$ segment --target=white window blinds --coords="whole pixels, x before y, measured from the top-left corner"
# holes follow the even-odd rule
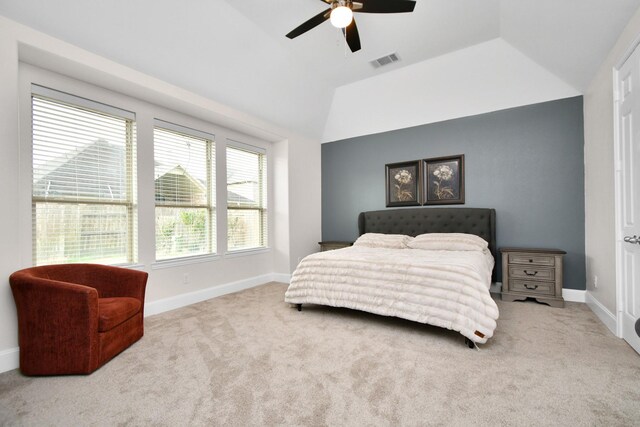
[[[242,145],[228,145],[227,150],[227,212],[228,250],[231,251],[267,247],[267,159],[266,155],[262,150]]]
[[[156,216],[156,259],[160,260],[215,253],[215,149],[212,136],[207,137],[193,136],[195,132],[185,128],[183,133],[178,126],[158,121],[154,131],[155,184]]]
[[[124,111],[118,117],[116,108],[105,106],[101,112],[101,104],[34,86],[32,97],[33,178],[32,187],[33,253],[34,265],[58,263],[89,262],[112,264],[130,263],[135,261],[137,251],[136,238],[135,179],[135,124],[131,113]]]

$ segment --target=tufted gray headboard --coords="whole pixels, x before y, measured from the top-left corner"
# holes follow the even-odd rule
[[[489,243],[489,248],[494,258],[498,263],[496,243],[496,214],[495,209],[479,208],[412,208],[408,209],[395,209],[361,212],[358,218],[359,235],[370,232],[389,234],[403,234],[413,236],[425,233],[444,233],[453,232],[473,234],[481,237]],[[495,266],[492,281],[497,281]]]

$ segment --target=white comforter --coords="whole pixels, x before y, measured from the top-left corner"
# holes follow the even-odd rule
[[[302,260],[293,274],[285,298],[285,302],[296,304],[308,303],[349,308],[387,316],[393,316],[454,330],[477,343],[485,343],[493,334],[499,313],[495,302],[491,297],[489,291],[494,260],[489,251],[456,251],[409,249],[386,249],[362,247],[352,247],[337,250],[321,252],[308,256]]]

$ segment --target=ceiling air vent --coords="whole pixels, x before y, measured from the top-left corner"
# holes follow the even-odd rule
[[[370,62],[373,66],[374,68],[378,68],[398,61],[399,59],[397,53],[394,53],[387,55],[374,60]]]

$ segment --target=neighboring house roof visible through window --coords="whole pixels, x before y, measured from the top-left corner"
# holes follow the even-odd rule
[[[207,191],[203,182],[191,176],[182,166],[178,165],[159,176],[155,180],[155,199],[160,202],[164,201],[172,203],[183,203],[193,205],[202,204],[206,204],[207,200]]]
[[[79,150],[71,156],[62,156],[50,162],[44,168],[47,172],[37,179],[34,185],[34,196],[47,197],[77,197],[81,198],[118,200],[126,198],[125,154],[122,148],[103,140],[97,140]],[[156,201],[162,201],[195,204],[206,203],[206,190],[204,182],[192,176],[180,165],[171,168],[160,165],[160,170],[167,169],[155,179],[156,195]],[[256,202],[232,191],[228,191],[228,202],[237,205],[250,205]]]
[[[39,179],[35,179],[33,195],[41,197],[72,197],[94,199],[122,200],[127,198],[127,193],[125,166],[125,149],[100,139],[71,154],[64,155],[52,161],[42,169],[47,171]]]

